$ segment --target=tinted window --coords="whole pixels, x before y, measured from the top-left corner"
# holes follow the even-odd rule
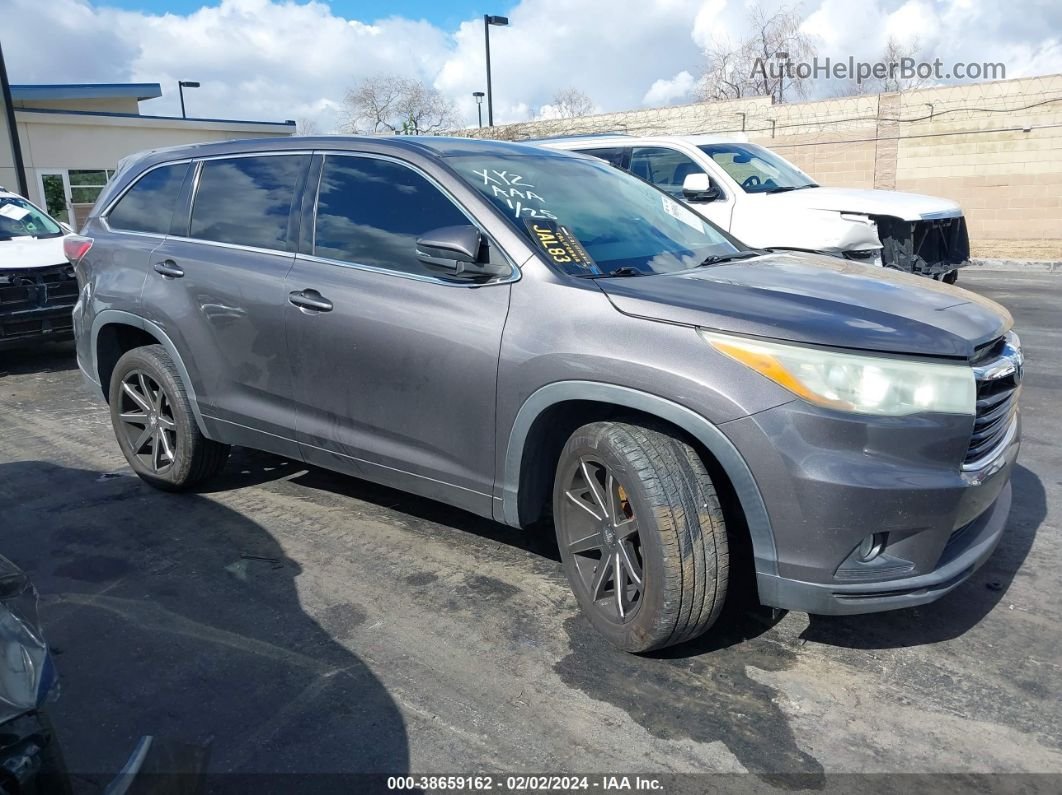
[[[289,218],[297,180],[307,167],[309,157],[305,155],[278,155],[245,157],[204,161],[191,217],[190,235],[194,238],[233,244],[280,250],[286,250]]]
[[[143,175],[122,198],[107,216],[108,223],[114,229],[162,234],[168,234],[184,180],[189,168],[188,162],[158,167]]]
[[[470,224],[468,218],[443,194],[425,178],[409,168],[389,161],[349,156],[330,156],[324,162],[317,211],[314,254],[323,257],[406,272],[439,275],[418,261],[415,251],[415,240],[424,233],[439,227]]]
[[[604,148],[575,150],[582,154],[591,155],[599,158],[619,168],[627,168],[626,158],[630,150],[626,148],[617,147],[615,148]]]
[[[659,147],[634,148],[631,158],[630,171],[673,195],[681,196],[683,183],[687,175],[704,173],[704,169],[699,166],[687,155],[671,149]]]

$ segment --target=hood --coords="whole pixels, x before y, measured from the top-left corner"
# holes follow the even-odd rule
[[[595,280],[620,312],[638,317],[784,341],[899,354],[971,359],[977,347],[1001,336],[1013,323],[1008,311],[1001,306],[976,294],[921,277],[823,256],[784,253],[678,273]]]
[[[789,191],[775,194],[749,194],[761,196],[763,201],[770,201],[773,209],[790,208],[794,210],[809,209],[891,216],[910,221],[917,221],[927,217],[938,218],[960,216],[962,212],[959,204],[950,200],[918,194],[881,190],[820,187]]]
[[[68,262],[63,249],[63,236],[47,238],[17,238],[9,240],[0,240],[0,270],[9,269],[21,269],[62,265]]]

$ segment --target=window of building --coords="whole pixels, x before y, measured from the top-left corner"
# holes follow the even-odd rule
[[[70,169],[68,173],[72,203],[79,204],[94,204],[105,186],[115,172],[107,169],[95,170],[82,170]]]

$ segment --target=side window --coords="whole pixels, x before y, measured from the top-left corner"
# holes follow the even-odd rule
[[[308,166],[309,155],[272,155],[239,157],[204,161],[191,213],[190,236],[197,239],[286,251],[290,213],[297,180]]]
[[[158,167],[141,176],[110,211],[107,216],[108,223],[112,229],[167,235],[170,231],[171,223],[185,178],[190,166],[189,162]]]
[[[630,152],[630,148],[616,147],[612,148],[601,148],[573,150],[583,154],[590,155],[606,161],[618,168],[627,169],[627,162]]]
[[[424,177],[408,167],[390,161],[358,156],[329,156],[324,160],[317,206],[314,239],[314,254],[321,257],[403,272],[438,276],[438,271],[432,271],[416,258],[415,240],[424,233],[439,227],[470,224],[469,219],[450,199]]]
[[[682,186],[686,176],[693,174],[704,173],[704,169],[697,164],[688,156],[675,150],[661,147],[642,147],[634,149],[631,157],[630,172],[650,182],[670,194],[681,197],[682,193]]]

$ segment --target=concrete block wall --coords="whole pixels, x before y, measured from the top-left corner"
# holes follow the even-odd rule
[[[469,135],[515,140],[556,135],[620,132],[637,135],[652,135],[744,132],[750,140],[778,151],[824,185],[902,190],[945,197],[959,202],[966,212],[974,257],[1062,260],[1062,75],[796,103],[772,104],[770,98],[757,97],[718,103],[701,103],[557,120],[542,120],[470,131]]]

